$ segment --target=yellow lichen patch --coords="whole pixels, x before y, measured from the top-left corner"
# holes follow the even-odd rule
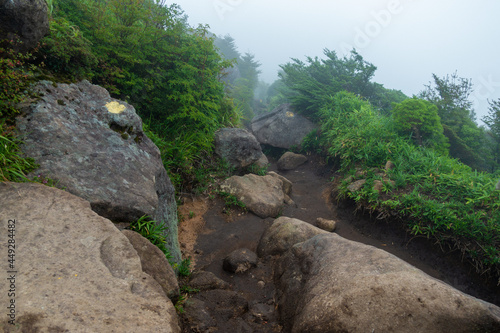
[[[109,112],[111,113],[118,114],[123,112],[126,108],[126,106],[115,101],[111,101],[113,102],[110,102],[105,105]]]
[[[286,114],[286,116],[292,118],[290,117],[294,117],[294,113],[289,111],[287,111]]]

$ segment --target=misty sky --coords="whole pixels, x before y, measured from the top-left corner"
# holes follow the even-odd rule
[[[475,91],[471,99],[475,102],[478,120],[487,113],[487,99],[500,99],[500,1],[493,0],[308,0],[178,0],[173,2],[179,4],[188,16],[190,25],[208,24],[212,32],[220,36],[229,34],[234,38],[240,53],[251,52],[261,64],[261,80],[271,83],[276,79],[280,64],[288,63],[292,57],[305,60],[305,56],[322,57],[325,48],[336,51],[340,56],[346,55],[350,49],[355,48],[365,60],[377,66],[374,81],[381,83],[387,88],[398,89],[410,96],[419,93],[432,78],[432,72],[441,77],[456,71],[460,77],[472,79]]]

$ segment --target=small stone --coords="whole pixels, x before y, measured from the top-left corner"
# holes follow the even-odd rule
[[[391,161],[389,160],[386,162],[385,169],[387,171],[391,170],[395,168],[395,164]]]
[[[257,263],[257,255],[249,249],[243,248],[234,251],[228,256],[224,259],[223,264],[223,269],[228,272],[233,273],[243,273],[247,271],[253,267],[256,267]]]
[[[277,162],[277,166],[279,170],[292,170],[303,164],[307,161],[307,157],[303,155],[290,152],[286,152]]]
[[[347,188],[349,191],[354,192],[359,191],[363,186],[366,182],[365,178],[360,180],[358,180],[350,184]]]
[[[317,221],[317,227],[326,231],[333,232],[336,228],[336,221],[322,218],[317,218],[316,223]]]
[[[265,282],[264,281],[260,281],[256,284],[261,288],[264,288],[265,286]]]

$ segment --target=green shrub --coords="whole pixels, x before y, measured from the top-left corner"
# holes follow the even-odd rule
[[[398,104],[395,104],[392,111],[394,120],[395,128],[402,135],[410,136],[415,143],[420,146],[432,148],[444,154],[448,154],[448,141],[443,132],[443,127],[440,120],[437,107],[433,104],[427,101],[415,97],[406,100]]]
[[[91,44],[89,40],[84,37],[78,26],[72,25],[67,19],[60,17],[50,20],[50,34],[41,41],[42,45],[39,51],[39,56],[42,58],[46,68],[54,74],[72,81],[83,79],[91,79],[93,75],[93,71],[97,66],[98,61],[91,49]]]
[[[17,42],[10,40],[0,40],[0,119],[11,119],[18,113],[17,104],[23,101],[27,95],[30,82],[33,76],[33,72],[37,67],[28,62],[33,59],[32,53],[20,53],[14,50]]]

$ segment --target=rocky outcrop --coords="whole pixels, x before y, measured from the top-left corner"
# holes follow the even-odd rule
[[[246,208],[261,218],[272,217],[276,217],[281,211],[284,206],[285,195],[283,191],[283,185],[281,180],[275,177],[269,175],[263,176],[258,176],[253,174],[249,174],[244,176],[233,176],[226,180],[221,186],[221,190],[235,196],[240,201],[245,204]]]
[[[252,120],[251,127],[252,131],[257,139],[261,144],[265,144],[280,148],[290,149],[291,147],[300,145],[306,135],[316,128],[316,125],[304,117],[296,113],[292,108],[290,104],[282,104],[269,113],[264,114],[256,117]]]
[[[142,270],[139,256],[125,236],[108,220],[93,212],[88,202],[67,192],[39,184],[21,183],[0,183],[0,226],[2,230],[2,244],[7,244],[7,225],[16,227],[12,237],[15,241],[15,260],[11,269],[14,275],[16,314],[17,331],[22,332],[180,332],[177,316],[174,307],[157,282]],[[11,327],[4,316],[0,322],[0,331],[8,331]],[[7,283],[0,283],[0,293],[7,296]]]
[[[177,277],[172,267],[169,263],[165,255],[158,247],[154,245],[147,239],[138,233],[130,230],[122,230],[123,233],[128,239],[136,251],[140,259],[143,271],[155,279],[169,298],[175,301],[180,295]]]
[[[307,162],[307,157],[301,154],[297,154],[292,152],[287,152],[281,156],[277,163],[277,166],[279,170],[287,171],[296,169],[299,166]]]
[[[0,41],[4,39],[13,40],[17,40],[17,35],[23,43],[17,46],[18,50],[23,52],[34,48],[37,44],[49,31],[48,7],[46,0],[0,0]]]
[[[115,222],[131,222],[144,215],[151,216],[160,223],[164,222],[168,228],[167,241],[175,262],[180,263],[180,252],[177,239],[177,209],[174,195],[175,191],[162,164],[159,150],[142,130],[142,122],[132,106],[126,103],[112,98],[104,88],[83,81],[77,84],[55,84],[43,80],[33,89],[41,95],[40,99],[25,109],[25,115],[17,119],[17,129],[22,134],[24,142],[22,149],[25,155],[33,158],[41,166],[32,175],[40,174],[57,180],[59,185],[71,193],[89,201],[92,207],[98,214]]]
[[[500,308],[467,295],[429,276],[387,252],[362,244],[344,239],[336,234],[322,234],[294,246],[279,260],[275,272],[275,281],[279,290],[278,301],[281,318],[286,332],[496,332],[500,330]]]
[[[305,241],[319,234],[326,234],[327,232],[301,220],[282,216],[275,220],[271,226],[264,232],[258,244],[257,251],[258,257],[264,257],[270,255],[282,255],[294,245]]]
[[[238,169],[246,167],[258,161],[263,155],[261,147],[257,140],[251,133],[244,129],[238,128],[224,128],[216,132],[214,141],[215,149],[215,153],[220,157],[228,162],[232,166]]]

